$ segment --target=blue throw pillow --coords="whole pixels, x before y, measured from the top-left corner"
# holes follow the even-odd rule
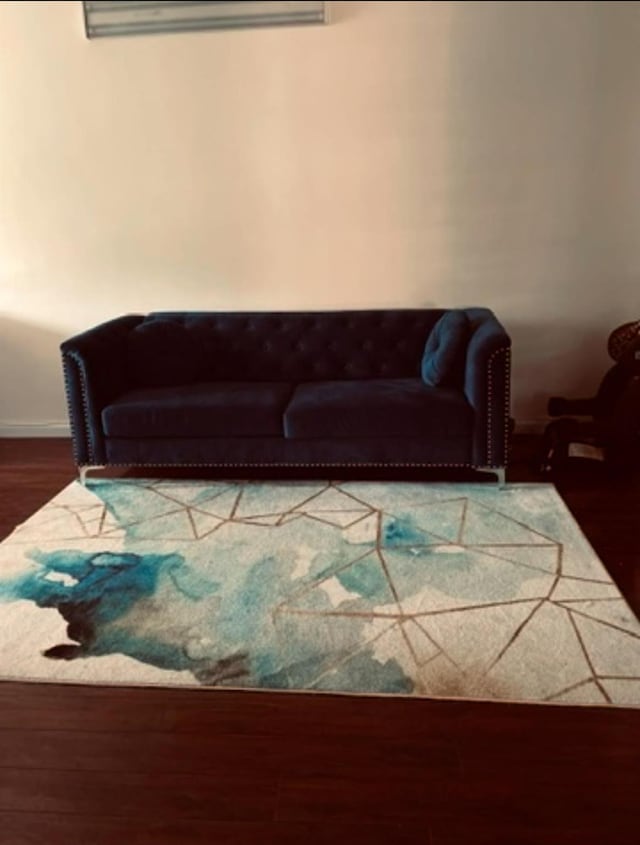
[[[421,368],[422,378],[426,385],[433,387],[446,386],[461,386],[463,382],[466,354],[471,328],[466,312],[459,310],[449,310],[441,317],[432,330],[427,340],[423,355]]]

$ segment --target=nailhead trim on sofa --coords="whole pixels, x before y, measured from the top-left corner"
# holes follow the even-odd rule
[[[489,358],[488,375],[488,397],[487,395],[488,406],[491,407],[493,396],[493,368],[494,358],[501,354],[506,354],[505,366],[506,372],[506,388],[504,392],[504,464],[506,467],[508,455],[509,433],[510,397],[509,393],[510,385],[510,347],[502,347],[491,354]],[[493,424],[491,414],[488,414],[487,427],[487,454],[488,466],[495,466],[493,452]]]

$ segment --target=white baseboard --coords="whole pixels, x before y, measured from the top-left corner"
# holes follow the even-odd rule
[[[35,438],[56,437],[67,438],[71,437],[68,423],[60,422],[38,423],[0,422],[0,438]],[[515,434],[542,434],[549,421],[549,418],[529,420],[516,420],[515,429]]]
[[[70,438],[69,423],[59,422],[29,423],[17,422],[6,422],[0,421],[0,438],[44,438],[48,437],[63,438]]]

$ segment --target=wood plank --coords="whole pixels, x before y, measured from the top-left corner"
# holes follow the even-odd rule
[[[450,785],[453,778],[444,776],[427,764],[417,777],[407,776],[395,776],[384,769],[374,772],[354,771],[352,766],[344,767],[342,776],[328,780],[301,777],[296,774],[284,779],[281,785],[278,804],[277,819],[282,822],[311,822],[316,819],[353,824],[364,819],[383,823],[398,822],[418,824],[428,827],[432,820],[439,817],[443,803],[447,805]]]
[[[608,843],[619,845],[637,845],[638,833],[635,825],[631,819],[612,818],[601,824],[597,824],[586,814],[581,823],[569,818],[563,813],[554,823],[535,824],[519,822],[509,823],[502,819],[465,821],[457,820],[434,824],[431,829],[431,845],[540,845],[544,843],[551,845],[601,845]]]
[[[543,842],[571,845],[607,842],[623,845],[638,841],[636,804],[640,783],[640,710],[304,694],[15,683],[0,683],[0,845],[51,845],[71,841],[100,843],[247,843],[418,842],[428,845],[526,845]],[[614,479],[595,474],[558,478],[558,487],[586,535],[637,613],[640,609],[639,478]],[[69,442],[61,440],[0,440],[0,534],[5,535],[74,478]],[[536,481],[529,465],[534,438],[516,438],[511,481]]]
[[[466,703],[450,706],[451,702],[400,698],[359,697],[321,694],[242,691],[111,687],[3,682],[0,686],[0,729],[114,731],[170,731],[177,734],[196,734],[265,735],[284,740],[293,735],[305,736],[328,730],[340,742],[356,736],[361,742],[375,736],[379,743],[386,738],[394,739],[405,730],[405,736],[428,738],[436,731],[441,739],[448,738],[451,725],[463,711]],[[380,712],[387,714],[381,723]]]
[[[104,815],[119,818],[130,818],[154,820],[195,819],[253,821],[274,819],[278,783],[267,777],[226,774],[209,775],[173,773],[170,761],[165,761],[164,769],[151,772],[114,772],[95,770],[90,773],[63,769],[18,769],[0,768],[0,811],[71,814],[82,816]]]
[[[168,822],[151,820],[101,818],[97,816],[87,817],[42,813],[31,815],[20,813],[0,813],[0,844],[5,845],[67,845],[71,842],[89,845],[113,845],[120,842],[124,845],[247,845],[252,842],[258,845],[333,845],[342,842],[354,845],[429,845],[429,832],[423,828],[418,831],[403,829],[397,824],[386,825],[363,823],[352,825],[320,823],[237,822],[213,822],[205,820],[176,820]]]
[[[382,770],[390,776],[420,777],[425,767],[436,769],[441,775],[451,777],[460,771],[458,756],[450,741],[437,737],[417,741],[398,727],[395,737],[377,737],[375,742],[364,743],[362,734],[354,733],[349,737],[337,737],[329,724],[321,733],[316,731],[301,734],[295,743],[274,740],[274,736],[209,732],[181,734],[170,732],[86,732],[82,730],[0,730],[0,772],[5,768],[51,769],[60,768],[70,771],[86,771],[151,773],[167,769],[176,774],[196,773],[214,777],[230,775],[278,778],[295,773],[324,780],[341,776],[346,758],[360,772],[378,772]]]

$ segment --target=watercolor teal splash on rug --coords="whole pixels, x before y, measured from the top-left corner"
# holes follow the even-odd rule
[[[640,626],[552,485],[515,485],[500,489],[488,485],[286,482],[180,482],[145,480],[93,480],[85,488],[74,482],[0,544],[0,677],[92,683],[190,685],[640,706]]]

